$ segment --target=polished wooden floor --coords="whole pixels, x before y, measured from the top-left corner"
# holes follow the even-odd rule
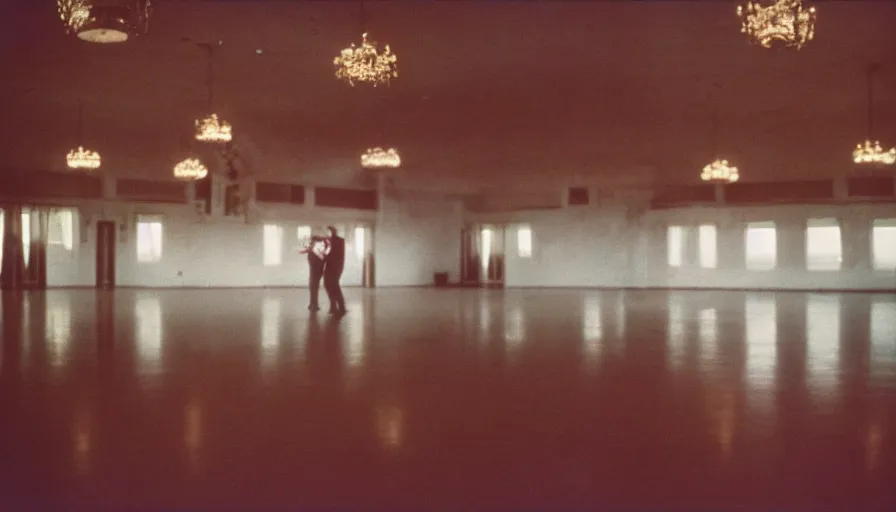
[[[3,294],[2,372],[0,380],[0,510],[304,510],[669,510],[896,511],[896,299],[893,295],[713,292],[431,289],[346,290],[349,314],[339,319],[307,312],[304,290],[68,290]]]

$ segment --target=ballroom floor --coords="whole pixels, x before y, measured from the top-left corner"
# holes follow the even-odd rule
[[[0,394],[0,510],[86,509],[327,510],[669,510],[896,511],[896,299],[894,295],[712,292],[431,289],[346,290],[349,314],[341,319],[309,314],[303,290],[69,290],[3,294]]]

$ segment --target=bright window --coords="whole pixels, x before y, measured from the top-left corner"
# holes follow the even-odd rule
[[[699,260],[701,268],[716,268],[717,264],[717,232],[715,224],[704,224],[699,226],[698,232],[699,240]]]
[[[21,212],[21,239],[23,256],[23,260],[26,267],[29,265],[30,260],[31,238],[31,217],[30,212]]]
[[[526,225],[522,225],[518,227],[517,234],[517,240],[518,256],[522,258],[531,258],[533,249],[532,242],[532,232],[530,226]]]
[[[311,237],[312,231],[311,226],[299,226],[297,229],[297,237],[300,242],[304,243],[309,241]]]
[[[137,223],[137,261],[147,263],[160,261],[162,257],[162,219],[157,216],[138,216]]]
[[[265,266],[276,266],[282,264],[283,244],[283,227],[270,224],[263,225],[263,262]]]
[[[806,268],[811,271],[835,271],[841,269],[842,255],[842,250],[840,226],[837,219],[810,219],[807,224],[806,237]]]
[[[491,229],[487,228],[483,228],[481,231],[481,242],[482,246],[481,255],[481,265],[484,270],[488,269],[491,254],[493,233]]]
[[[62,209],[58,210],[52,210],[49,215],[48,230],[48,245],[59,245],[70,251],[73,247],[74,216],[72,210],[68,209]]]
[[[5,225],[4,218],[5,212],[0,208],[0,269],[2,269],[3,253],[4,244],[5,240],[5,231],[4,233]]]
[[[362,261],[367,251],[366,242],[366,228],[363,226],[356,226],[354,230],[354,246],[356,257]]]
[[[767,270],[774,269],[776,265],[777,247],[775,223],[771,222],[757,222],[747,224],[745,235],[745,265],[748,270]]]
[[[873,221],[872,230],[872,257],[873,267],[878,270],[892,270],[896,269],[896,218],[890,219],[877,219]]]
[[[668,265],[671,267],[679,267],[682,265],[683,255],[683,228],[680,226],[669,226],[667,230],[667,255]]]

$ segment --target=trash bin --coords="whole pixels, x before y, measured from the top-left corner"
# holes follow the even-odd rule
[[[443,287],[448,285],[448,272],[434,272],[434,282],[435,286],[439,287]]]

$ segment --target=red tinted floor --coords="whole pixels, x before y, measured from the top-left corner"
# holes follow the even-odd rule
[[[3,339],[0,413],[0,510],[166,509],[241,510],[279,509],[478,510],[896,510],[896,298],[892,295],[710,292],[428,289],[347,290],[349,314],[340,319],[308,314],[304,290],[121,290],[109,293],[78,289],[3,295]]]

